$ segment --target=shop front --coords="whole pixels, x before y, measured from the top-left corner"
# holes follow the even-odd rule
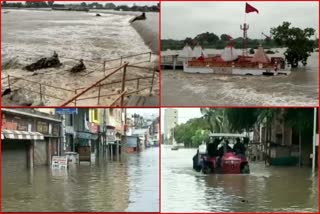
[[[22,111],[10,110],[2,110],[2,129],[1,133],[2,143],[2,169],[5,171],[16,170],[28,168],[33,168],[34,165],[45,165],[50,164],[51,156],[58,152],[60,131],[60,125],[57,120],[55,122],[36,117],[37,115]]]
[[[31,131],[32,125],[32,119],[23,117],[11,114],[7,114],[3,111],[2,118],[2,129],[1,133],[2,145],[2,168],[3,172],[8,172],[11,170],[17,170],[24,169],[28,167],[33,167],[33,146],[35,141],[42,140],[44,139],[43,135],[39,133]]]

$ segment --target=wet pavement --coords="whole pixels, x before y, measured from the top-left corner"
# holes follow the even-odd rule
[[[177,151],[172,151],[169,147],[163,146],[161,153],[162,158],[161,161],[162,180],[161,193],[162,197],[161,202],[161,212],[216,212],[220,211],[229,212],[243,212],[247,211],[251,212],[258,211],[309,211],[316,212],[318,209],[318,175],[312,176],[311,168],[283,167],[266,167],[263,162],[250,162],[251,175],[205,175],[193,171],[192,166],[192,157],[196,153],[196,149],[180,149]]]
[[[84,211],[88,212],[97,211],[142,211],[155,212],[159,211],[159,164],[158,160],[159,154],[158,148],[150,148],[138,154],[130,154],[120,162],[107,163],[103,161],[97,161],[91,164],[85,162],[81,162],[80,166],[70,168],[67,173],[58,170],[52,171],[50,167],[38,167],[33,170],[22,169],[9,167],[2,167],[2,211]]]

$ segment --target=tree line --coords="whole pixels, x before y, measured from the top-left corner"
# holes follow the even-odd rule
[[[167,49],[174,50],[180,50],[187,44],[188,44],[193,47],[197,44],[201,45],[204,49],[224,49],[229,42],[228,36],[227,34],[223,34],[219,36],[214,33],[207,32],[196,35],[194,38],[188,37],[183,40],[181,40],[165,39],[161,40],[162,44],[162,48],[161,46],[162,51],[169,50]],[[262,43],[264,48],[274,48],[279,47],[275,42],[273,39],[267,39],[267,38],[263,40],[255,39],[248,38],[246,43],[248,48],[257,48],[262,41]],[[233,43],[234,47],[238,49],[242,48],[243,41],[243,37],[238,37],[233,39]]]
[[[131,11],[150,12],[159,12],[159,5],[145,6],[138,6],[134,4],[132,7],[130,7],[126,5],[121,5],[117,6],[113,3],[107,3],[103,4],[96,2],[89,3],[83,2],[79,4],[55,4],[54,1],[42,1],[32,2],[26,1],[25,3],[19,2],[11,2],[3,1],[2,3],[2,7],[4,8],[8,7],[13,8],[51,8],[53,7],[58,8],[62,8],[70,6],[79,6],[90,9],[107,9],[127,11]]]
[[[251,48],[250,53],[253,54],[255,49],[261,44],[266,49],[282,47],[286,48],[284,55],[286,60],[293,68],[297,67],[300,61],[304,66],[307,65],[307,60],[311,53],[318,50],[318,39],[311,39],[315,34],[315,29],[307,27],[308,28],[303,29],[296,27],[292,27],[290,22],[283,22],[282,25],[275,27],[271,28],[271,37],[265,36],[264,40],[255,39],[247,38],[246,43],[247,48]],[[169,49],[174,50],[180,50],[187,44],[194,46],[199,44],[205,49],[211,48],[216,49],[223,49],[230,41],[230,36],[226,34],[222,34],[220,37],[214,33],[207,32],[199,34],[193,38],[188,37],[183,40],[171,40],[173,39],[161,40],[162,44],[161,48],[163,52],[164,51]],[[231,40],[235,48],[239,49],[243,47],[243,37],[239,37]]]
[[[286,125],[292,128],[295,132],[299,134],[299,140],[300,140],[307,136],[312,136],[313,130],[313,118],[314,108],[292,108],[288,109],[274,108],[230,108],[226,109],[218,108],[201,108],[202,117],[190,119],[190,120],[183,124],[177,125],[174,129],[174,136],[177,143],[184,143],[186,147],[198,147],[203,142],[208,141],[210,133],[240,133],[253,131],[255,125],[262,123],[266,125],[269,138],[271,138],[272,126],[272,122],[277,115],[282,114]]]

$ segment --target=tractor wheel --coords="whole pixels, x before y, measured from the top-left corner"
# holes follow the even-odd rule
[[[246,164],[242,167],[241,172],[241,174],[249,174],[250,172],[249,166],[250,165]]]
[[[211,171],[210,167],[206,166],[204,166],[202,170],[203,174],[207,174],[211,173]]]

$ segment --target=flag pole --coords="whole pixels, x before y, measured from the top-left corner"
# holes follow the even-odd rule
[[[245,14],[244,23],[246,23],[246,13],[247,15],[246,11]]]

